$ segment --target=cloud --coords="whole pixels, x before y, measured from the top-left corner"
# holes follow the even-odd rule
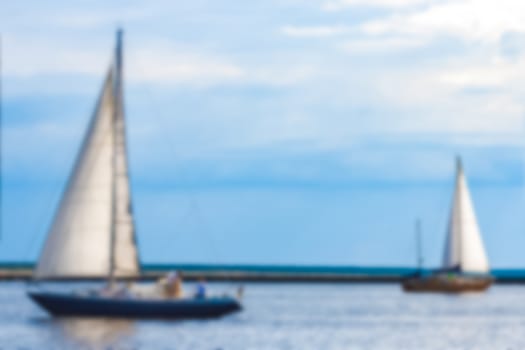
[[[193,49],[170,44],[159,44],[137,45],[133,43],[126,47],[125,61],[127,77],[130,83],[144,83],[199,85],[211,85],[227,81],[234,81],[243,78],[245,74],[242,68],[226,59],[212,53],[199,52]],[[84,44],[37,39],[32,39],[24,37],[8,36],[5,41],[9,54],[5,62],[5,77],[26,79],[32,77],[60,75],[73,77],[77,75],[86,75],[101,78],[111,62],[112,44],[105,47],[91,43]]]
[[[388,9],[410,7],[415,5],[419,5],[433,2],[428,0],[327,0],[322,5],[322,9],[326,11],[337,11],[351,7],[362,7],[385,8],[390,8]]]
[[[153,46],[137,48],[130,56],[128,67],[128,75],[131,83],[138,82],[168,84],[201,85],[210,85],[243,79],[246,74],[241,67],[224,59],[219,57],[215,57],[211,54],[187,52],[172,45],[158,45]]]
[[[397,72],[386,73],[374,79],[378,103],[391,107],[392,111],[397,111],[394,117],[385,119],[392,119],[392,123],[386,123],[384,128],[396,133],[440,133],[447,135],[446,142],[463,135],[466,141],[477,134],[486,135],[512,135],[519,136],[523,131],[523,117],[525,109],[520,97],[521,93],[512,87],[511,78],[516,83],[521,75],[515,67],[493,67],[491,73],[490,65],[468,66],[468,61],[455,65],[448,65],[438,68],[417,67],[404,69]],[[488,88],[483,95],[469,92],[472,88]],[[515,142],[508,138],[507,142]]]
[[[510,59],[517,59],[521,57],[525,51],[525,33],[515,32],[506,32],[502,34],[500,42],[500,47],[501,53],[505,58]]]
[[[337,36],[345,33],[349,30],[344,26],[332,26],[328,25],[324,26],[296,26],[288,25],[281,28],[281,32],[285,35],[290,37],[305,38],[321,38],[326,37]]]
[[[203,213],[210,216],[218,233],[234,232],[232,243],[244,239],[248,246],[240,256],[231,250],[233,260],[249,259],[257,249],[248,241],[277,232],[263,243],[270,247],[282,232],[310,232],[313,244],[305,246],[313,253],[327,223],[337,221],[334,232],[379,232],[368,242],[345,241],[344,247],[359,246],[354,252],[357,257],[389,228],[392,238],[402,237],[415,214],[441,231],[453,188],[454,155],[462,155],[482,221],[492,223],[496,243],[503,224],[513,221],[514,212],[522,211],[516,203],[523,174],[525,91],[525,56],[522,49],[525,6],[516,1],[456,0],[270,0],[255,2],[199,0],[191,1],[146,0],[73,2],[51,1],[3,1],[1,15],[5,80],[4,171],[7,197],[10,201],[12,237],[31,237],[38,230],[20,224],[39,222],[35,205],[47,208],[57,200],[72,165],[112,54],[114,28],[121,24],[126,28],[125,57],[127,132],[134,197],[142,232],[159,232],[160,242],[172,236],[170,229],[183,223],[185,191],[205,203]],[[168,225],[158,218],[159,204],[173,220]],[[303,245],[288,262],[306,261]],[[478,184],[496,185],[489,196],[479,192]],[[53,198],[40,195],[43,188],[55,188]],[[379,213],[386,213],[380,225],[370,230]],[[289,220],[290,215],[314,220],[305,226],[303,220]],[[159,247],[145,247],[155,259]],[[335,262],[329,253],[318,261]],[[507,233],[524,231],[508,227]],[[260,255],[260,262],[272,257]],[[341,249],[342,260],[349,254]],[[28,194],[21,196],[16,187]]]
[[[140,38],[125,41],[125,54],[124,61],[127,84],[138,84],[161,85],[166,87],[181,86],[197,88],[206,88],[222,85],[257,85],[278,87],[294,85],[303,82],[316,74],[317,70],[312,64],[300,63],[290,66],[288,57],[285,61],[277,60],[260,64],[246,59],[240,60],[235,56],[161,38],[146,41]],[[9,35],[4,38],[4,47],[7,54],[4,63],[5,78],[11,81],[9,92],[18,95],[25,92],[16,85],[23,85],[26,94],[33,94],[41,88],[41,93],[84,91],[84,81],[79,76],[100,80],[108,69],[113,51],[112,36],[103,41],[91,40],[82,42],[62,38],[54,41],[49,37],[29,37],[22,35]],[[40,85],[39,80],[47,80],[45,89]],[[29,87],[23,83],[29,80],[33,82]],[[50,76],[56,77],[51,82],[47,81]]]
[[[0,14],[0,19],[7,28],[16,28],[20,31],[29,33],[37,31],[42,28],[48,29],[53,28],[64,30],[98,30],[105,27],[113,28],[127,24],[135,23],[147,20],[161,13],[161,7],[151,6],[151,3],[142,1],[135,1],[132,3],[126,3],[126,6],[121,6],[118,1],[112,2],[103,2],[97,3],[89,2],[72,4],[59,1],[51,0],[45,4],[32,2],[31,6],[13,2],[3,4],[3,10]]]
[[[391,54],[397,52],[420,48],[426,46],[426,42],[416,38],[388,37],[386,38],[371,38],[352,40],[348,40],[340,45],[344,52],[352,54],[370,54],[387,53]]]
[[[504,32],[525,32],[525,3],[508,0],[496,2],[488,0],[459,0],[435,4],[427,7],[406,12],[401,14],[397,13],[383,19],[372,20],[362,25],[363,33],[370,35],[399,34],[430,38],[441,35],[447,35],[461,38],[467,41],[497,42]]]
[[[500,137],[495,135],[513,135],[507,142],[516,144],[516,135],[522,135],[523,127],[525,89],[520,84],[525,78],[525,60],[521,54],[521,47],[517,43],[525,31],[525,11],[516,10],[523,5],[508,1],[503,4],[482,0],[462,0],[456,1],[419,3],[393,2],[392,5],[406,6],[401,12],[393,8],[377,14],[374,19],[365,21],[347,30],[353,34],[341,36],[337,44],[339,49],[352,56],[353,62],[362,68],[359,72],[351,71],[350,76],[357,87],[341,95],[351,99],[360,99],[367,105],[389,106],[391,112],[376,121],[391,133],[409,134],[428,133],[442,133],[449,142],[463,138],[466,142],[505,142],[506,136]],[[347,6],[361,6],[359,2],[344,2]],[[446,48],[447,40],[452,40],[454,47]],[[495,137],[476,137],[491,134]]]
[[[464,145],[515,145],[522,130],[524,107],[520,101],[525,94],[520,86],[525,68],[518,54],[510,60],[499,56],[501,49],[499,40],[484,43],[480,47],[460,42],[460,51],[445,51],[435,36],[454,35],[456,15],[449,12],[456,3],[408,1],[373,1],[369,4],[384,7],[379,11],[373,11],[364,18],[342,22],[339,14],[317,11],[321,25],[311,25],[305,19],[305,11],[292,18],[284,17],[262,26],[263,35],[254,41],[252,34],[226,32],[216,36],[212,35],[229,17],[219,17],[209,27],[184,42],[175,30],[156,36],[144,29],[143,35],[126,38],[126,83],[134,105],[130,110],[137,115],[147,115],[152,109],[137,110],[136,105],[145,102],[137,90],[145,86],[156,95],[169,96],[156,104],[174,120],[161,128],[151,128],[149,142],[164,130],[170,130],[177,142],[176,151],[190,158],[244,150],[267,150],[277,145],[284,148],[292,145],[305,152],[336,152],[339,148],[350,151],[358,144],[379,136],[401,142],[408,140],[428,141],[437,139],[445,144]],[[86,85],[77,75],[89,76],[92,81],[89,95],[91,99],[111,59],[112,36],[105,38],[86,35],[87,40],[75,40],[75,36],[58,36],[48,33],[25,36],[17,32],[6,37],[10,52],[5,67],[9,80],[19,80],[20,90],[34,87],[31,93],[60,95],[73,92]],[[460,15],[465,15],[467,22],[472,20],[463,8],[469,1],[458,0]],[[340,6],[366,6],[363,1],[339,1]],[[244,17],[240,23],[231,23],[232,28],[249,26]],[[448,26],[443,10],[453,25]],[[149,119],[139,129],[152,124]],[[288,21],[296,25],[282,25]]]
[[[435,77],[438,81],[444,84],[460,88],[467,88],[471,87],[480,88],[497,88],[504,87],[507,82],[515,77],[513,74],[517,73],[511,66],[503,64],[502,65],[495,64],[491,65],[477,66],[468,66],[447,70]]]

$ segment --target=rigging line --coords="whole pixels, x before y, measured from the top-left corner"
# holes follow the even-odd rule
[[[0,241],[3,237],[3,181],[4,177],[3,170],[3,149],[2,145],[3,139],[2,140],[3,128],[3,116],[2,111],[3,107],[2,92],[2,53],[3,55],[2,46],[2,38],[0,35]]]
[[[456,195],[458,199],[457,202],[461,208],[464,198],[462,187],[462,182],[465,181],[464,176],[461,160],[458,156],[457,161],[456,168],[456,181],[457,183],[455,187],[455,192],[457,191]],[[460,208],[458,218],[459,224],[457,225],[459,229],[459,234],[457,238],[458,242],[457,241],[458,247],[459,257],[458,262],[459,268],[459,272],[462,272],[463,258],[463,254],[462,250],[464,245],[463,238],[463,232],[462,213]]]
[[[153,97],[150,91],[146,85],[142,85],[142,88],[145,93],[144,95],[150,100],[151,107],[154,113],[152,113],[162,124],[162,119],[164,119],[164,114],[160,112],[160,110],[155,102]],[[207,229],[207,227],[203,227],[202,235],[208,236],[208,243],[212,250],[212,255],[216,256],[212,258],[217,265],[218,261],[217,257],[218,251],[213,238],[212,240],[212,235]],[[177,147],[174,147],[173,140],[171,137],[166,137],[168,147],[173,151],[175,151]],[[190,198],[190,206],[193,202],[195,207],[199,207],[195,196],[190,190],[189,194]],[[228,284],[233,285],[234,281],[228,278],[224,281]],[[142,65],[137,65],[138,67],[142,67]],[[164,129],[169,130],[169,128],[161,128]],[[204,215],[199,215],[201,218]],[[204,221],[202,218],[202,223]],[[175,152],[172,153],[175,154]]]
[[[202,229],[202,231],[198,230],[196,231],[205,239],[203,240],[208,242],[208,247],[212,255],[212,259],[214,260],[215,264],[218,264],[221,259],[214,237],[210,234],[207,223],[204,216],[202,214],[197,202],[191,199],[193,202],[192,208],[195,212],[197,221],[199,222]]]
[[[202,214],[198,205],[194,200],[193,204],[194,204],[193,208],[196,212],[197,220],[202,228],[202,232],[198,231],[204,239],[204,241],[208,241],[208,247],[212,254],[212,258],[214,264],[217,265],[224,261],[217,247],[215,237],[211,234],[204,216]],[[239,284],[231,278],[230,274],[227,274],[223,281],[227,288],[232,289]]]
[[[129,146],[127,128],[127,115],[126,111],[124,86],[125,70],[122,61],[124,57],[121,51],[120,85],[120,88],[116,97],[116,102],[120,110],[119,113],[119,125],[116,126],[120,128],[118,135],[118,144],[115,150],[124,164],[124,171],[115,173],[116,178],[127,177],[126,189],[128,193],[127,198],[127,211],[130,217],[130,222],[132,234],[132,243],[135,249],[135,260],[139,273],[142,271],[140,257],[140,253],[138,248],[139,242],[135,217],[134,198],[132,194],[132,175],[130,171],[130,167]],[[118,194],[122,197],[122,192]],[[118,153],[120,149],[122,153]]]
[[[116,101],[118,92],[121,88],[122,60],[121,49],[122,51],[122,32],[119,28],[117,32],[117,42],[115,50],[114,65],[114,78],[112,81],[112,98],[113,98],[111,123],[112,129],[112,136],[111,183],[111,210],[109,260],[109,270],[108,283],[111,286],[115,280],[116,264],[116,228],[117,206],[116,198],[117,194],[117,180],[116,176],[117,162],[117,134],[118,136],[117,123],[118,117],[120,110],[120,104]]]
[[[440,252],[438,264],[438,269],[444,268],[448,266],[448,261],[445,261],[445,254],[449,251],[449,247],[451,243],[450,240],[455,238],[451,237],[452,229],[453,223],[452,223],[455,199],[456,188],[455,171],[454,169],[453,176],[452,186],[448,184],[441,186],[444,192],[448,192],[446,199],[442,204],[441,211],[442,215],[441,216],[442,223],[439,228],[439,233],[437,237],[442,236],[444,230],[445,233],[444,238],[441,239],[442,249]],[[450,192],[450,186],[453,189]]]
[[[161,121],[163,125],[162,120],[165,120],[164,116],[157,107],[158,105],[154,100],[150,90],[144,85],[142,87],[146,93],[144,94],[150,101],[152,107],[153,107],[154,111],[153,115],[157,117],[157,120]],[[217,250],[214,244],[214,240],[211,239],[211,234],[203,232],[201,233],[206,236],[205,239],[208,238],[208,243],[212,246],[212,254],[216,254]],[[190,192],[189,194],[190,198],[190,205],[193,206],[193,210],[199,207],[196,199],[194,195]],[[173,144],[173,139],[170,137],[164,137],[167,141],[167,143],[173,152],[176,148]],[[217,264],[218,260],[217,257],[212,258]],[[163,127],[162,130],[169,130],[169,127]],[[203,227],[203,230],[206,231],[206,227]],[[202,214],[198,216],[202,219]]]
[[[188,200],[190,201],[189,208],[185,211],[184,215],[180,216],[177,222],[182,225],[185,221],[190,224],[192,223],[192,217],[197,223],[201,223],[200,224],[201,231],[197,226],[195,231],[207,244],[208,250],[212,257],[212,263],[218,264],[220,261],[220,254],[216,248],[215,239],[210,235],[205,234],[204,232],[208,232],[208,226],[205,221],[205,219],[201,212],[197,202],[193,197]]]
[[[423,254],[422,252],[423,246],[422,227],[421,220],[418,216],[415,223],[416,245],[416,254],[417,268],[420,273],[423,269]]]
[[[194,211],[196,214],[196,219],[202,229],[202,230],[197,229],[197,234],[204,238],[204,240],[207,244],[211,254],[212,254],[212,263],[217,265],[221,262],[225,262],[221,258],[216,242],[215,238],[209,229],[207,224],[205,223],[204,216],[201,211],[195,195],[190,190],[189,195],[190,199],[190,211]],[[143,96],[150,100],[150,103],[154,112],[153,115],[162,123],[165,119],[165,115],[161,113],[157,103],[154,100],[153,95],[146,85],[143,85],[142,88],[145,93]],[[171,137],[165,137],[165,134],[162,134],[167,141],[168,146],[173,151],[177,150]],[[226,284],[231,286],[238,284],[228,277],[224,280]],[[163,127],[162,130],[169,130],[169,127]]]

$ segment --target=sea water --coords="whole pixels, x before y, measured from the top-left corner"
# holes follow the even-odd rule
[[[486,293],[458,295],[422,294],[406,294],[395,284],[273,284],[253,283],[244,285],[243,311],[217,320],[195,321],[81,319],[59,319],[51,317],[26,297],[27,284],[19,282],[1,282],[0,287],[0,349],[234,349],[418,349],[525,349],[525,286],[495,286]],[[210,283],[207,289],[219,292],[235,290],[235,284]],[[66,284],[50,286],[61,289],[87,286]],[[193,285],[187,284],[186,288],[191,292]]]

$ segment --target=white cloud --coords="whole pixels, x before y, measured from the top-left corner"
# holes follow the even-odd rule
[[[219,57],[215,57],[210,54],[206,54],[187,52],[168,45],[159,45],[161,46],[137,48],[130,56],[127,70],[129,78],[131,82],[150,82],[164,84],[209,85],[231,81],[241,80],[245,75],[245,71],[237,65]]]
[[[512,67],[505,66],[499,66],[493,67],[489,66],[481,67],[464,67],[457,69],[444,72],[435,78],[440,81],[440,82],[446,84],[460,88],[496,88],[503,87],[506,82],[513,78],[511,74],[513,72]]]
[[[179,47],[170,43],[158,44],[139,45],[132,43],[126,50],[125,62],[126,68],[126,75],[130,82],[144,82],[165,84],[211,85],[227,81],[234,81],[243,78],[245,74],[239,66],[218,55],[210,53],[201,53],[191,48]],[[4,40],[6,56],[4,70],[7,78],[28,78],[42,76],[65,75],[73,76],[77,74],[101,77],[110,64],[112,51],[112,45],[103,46],[90,43],[77,43],[65,41],[56,41],[21,37],[9,36]]]
[[[317,67],[307,63],[297,63],[290,67],[288,59],[284,62],[278,60],[261,64],[233,58],[225,54],[206,51],[201,48],[160,39],[146,42],[130,39],[125,42],[125,54],[124,58],[127,82],[131,84],[138,83],[156,84],[170,86],[209,87],[223,84],[228,85],[249,84],[253,83],[268,86],[284,86],[297,84],[303,82],[317,73]],[[80,75],[97,78],[101,78],[110,64],[113,47],[112,36],[101,42],[96,40],[79,42],[71,39],[52,40],[48,37],[32,37],[7,35],[4,39],[4,75],[12,81],[44,78],[50,76],[73,77]],[[76,87],[72,80],[66,87],[61,79],[49,83],[46,90],[55,93],[61,89],[56,84],[62,84],[63,89],[70,91]],[[10,86],[10,92],[20,91],[14,84]],[[27,90],[27,93],[34,93],[34,90]]]
[[[492,135],[504,143],[508,135],[519,135],[523,133],[525,106],[521,101],[523,94],[512,85],[525,78],[524,74],[520,73],[521,65],[500,67],[482,63],[469,65],[469,59],[459,63],[449,64],[434,68],[426,67],[411,67],[378,75],[371,78],[376,92],[376,103],[387,106],[398,112],[391,122],[386,117],[384,127],[394,133],[441,133],[451,139],[457,139],[459,135],[464,135],[467,141],[478,135]],[[493,142],[490,138],[478,138],[476,142],[484,141]],[[514,143],[516,141],[508,137],[507,142]],[[507,135],[501,139],[496,135]]]
[[[403,51],[411,49],[420,48],[426,45],[425,41],[415,38],[394,37],[390,38],[370,38],[353,40],[349,40],[340,45],[340,46],[345,52],[353,54],[365,54],[388,53],[393,53],[399,51]]]
[[[39,16],[38,21],[48,22],[45,24],[50,24],[71,29],[96,29],[105,26],[116,26],[147,19],[154,15],[153,8],[144,7],[116,8],[111,8],[94,10],[92,9],[80,11],[76,11],[68,10],[51,13],[46,16]]]
[[[467,89],[476,90],[494,91],[498,93],[505,93],[513,95],[520,99],[525,92],[522,87],[522,81],[525,80],[525,57],[519,57],[508,60],[495,49],[483,56],[479,55],[475,56],[470,55],[459,57],[444,64],[441,68],[432,70],[428,73],[435,82],[457,90],[463,90]]]
[[[281,32],[287,36],[291,37],[306,38],[321,38],[326,37],[337,36],[346,33],[348,30],[348,28],[344,26],[332,26],[328,25],[324,26],[296,26],[288,25],[281,28]]]
[[[79,43],[60,42],[46,38],[38,37],[36,34],[34,38],[23,36],[17,36],[8,34],[3,37],[4,70],[4,74],[8,77],[29,77],[37,75],[46,74],[78,73],[79,74],[99,74],[102,67],[106,67],[110,53],[103,54],[98,50],[92,47],[82,49]]]
[[[326,11],[336,11],[351,7],[365,7],[388,8],[401,8],[428,3],[432,2],[428,0],[327,0],[322,5],[322,9]]]
[[[166,6],[159,4],[152,6],[151,2],[137,1],[121,6],[116,2],[97,2],[71,3],[51,0],[44,3],[40,2],[24,3],[11,2],[3,4],[0,14],[0,21],[8,28],[16,28],[20,31],[31,33],[37,32],[41,29],[56,28],[60,30],[99,30],[103,28],[113,28],[150,19],[166,10]]]
[[[362,25],[363,33],[370,35],[380,35],[396,33],[421,37],[432,37],[440,35],[446,35],[471,40],[490,42],[498,41],[502,34],[509,31],[518,32],[525,32],[525,3],[512,0],[504,0],[496,2],[488,0],[457,0],[436,4],[422,9],[418,9],[400,14],[396,13],[387,18],[370,21]]]
[[[378,59],[380,55],[388,55],[403,51],[428,49],[435,53],[430,60],[415,58],[412,65],[383,64],[368,68],[359,73],[353,72],[352,79],[359,88],[351,91],[357,99],[362,90],[367,105],[388,106],[395,113],[393,117],[385,116],[381,122],[384,130],[394,133],[411,135],[434,133],[443,135],[448,142],[487,143],[503,143],[516,144],[517,135],[521,137],[524,129],[523,121],[525,112],[525,90],[522,83],[525,79],[525,60],[514,46],[510,56],[502,50],[501,40],[511,33],[513,38],[519,38],[525,31],[525,4],[504,0],[497,3],[485,0],[458,0],[431,4],[427,6],[408,6],[402,11],[388,11],[386,17],[364,22],[360,27],[360,33],[353,28],[352,38],[346,38],[338,45],[344,52],[364,58]],[[456,45],[464,45],[453,52],[440,51],[440,38],[450,38],[459,39]],[[346,3],[357,6],[359,2],[350,1]]]
[[[286,36],[298,38],[320,38],[319,43],[327,43],[325,51],[315,45],[309,46],[307,41],[290,49],[281,41],[245,49],[237,42],[211,43],[185,44],[157,38],[155,42],[126,40],[126,77],[129,84],[142,83],[168,90],[174,86],[199,87],[234,85],[236,89],[219,106],[221,119],[215,125],[235,129],[240,136],[225,133],[211,137],[210,148],[237,149],[268,146],[278,142],[305,142],[321,149],[334,149],[354,146],[355,142],[375,134],[387,135],[403,135],[416,138],[420,135],[440,135],[442,142],[515,143],[513,136],[521,132],[524,109],[521,99],[525,94],[518,88],[524,77],[525,66],[518,57],[511,62],[497,57],[497,42],[483,51],[463,53],[451,58],[437,50],[430,64],[416,58],[410,63],[391,60],[388,54],[425,48],[433,37],[445,33],[454,33],[458,16],[464,16],[467,22],[474,21],[464,8],[470,1],[457,0],[457,4],[448,2],[424,8],[419,1],[395,1],[387,5],[385,1],[371,1],[374,5],[393,8],[377,14],[386,18],[355,27],[349,24],[312,26],[297,20],[298,25],[279,27],[279,23],[267,30],[274,35],[276,27]],[[87,42],[41,40],[36,33],[33,38],[21,37],[8,37],[10,53],[6,63],[6,74],[15,77],[61,76],[88,75],[100,79],[109,63],[113,44],[111,37],[99,44],[96,37]],[[254,86],[264,86],[272,97],[254,97],[240,90]],[[476,88],[495,89],[476,96],[468,94],[463,90]],[[342,1],[349,6],[361,6],[364,1]],[[264,117],[252,111],[260,107],[266,108]],[[53,91],[54,80],[47,79],[47,91]],[[209,122],[207,114],[195,130]],[[246,96],[253,98],[254,104],[244,104]],[[460,8],[459,15],[450,13],[451,9]],[[476,38],[473,32],[463,37]],[[352,54],[350,58],[340,51]]]

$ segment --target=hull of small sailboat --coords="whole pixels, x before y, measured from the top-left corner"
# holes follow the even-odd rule
[[[405,279],[401,284],[405,292],[425,292],[448,293],[481,292],[489,288],[493,282],[493,278],[489,276],[468,276],[456,275],[439,274],[423,277],[414,277]]]
[[[144,318],[175,319],[196,319],[215,318],[241,310],[241,305],[236,299],[229,297],[218,297],[198,299],[181,299],[177,300],[161,299],[157,300],[153,299],[112,298],[96,296],[88,296],[53,292],[32,291],[28,292],[31,299],[51,314],[55,316],[72,317],[99,317],[122,318]]]

